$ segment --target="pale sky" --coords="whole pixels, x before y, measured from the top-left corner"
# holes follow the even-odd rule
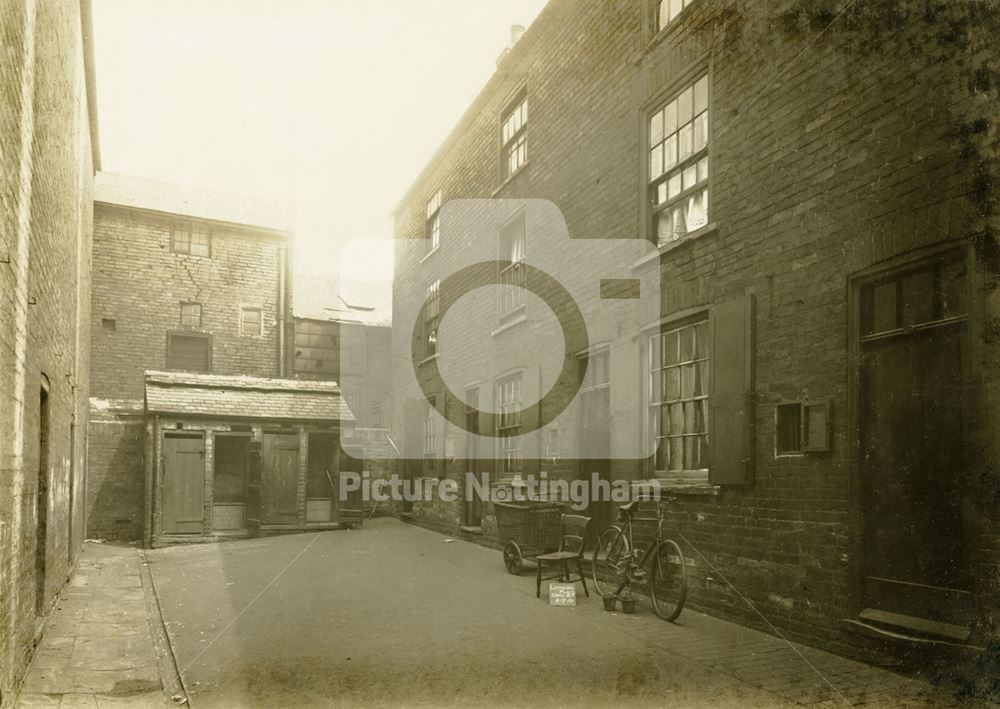
[[[336,270],[339,245],[353,238],[391,238],[391,210],[494,71],[496,59],[508,41],[511,24],[530,25],[546,0],[426,0],[422,2],[349,0],[94,0],[96,71],[102,163],[106,171],[241,193],[268,195],[296,204],[298,270],[318,274]],[[383,252],[368,276],[386,275],[388,255]]]

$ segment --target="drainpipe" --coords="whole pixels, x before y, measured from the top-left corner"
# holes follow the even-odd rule
[[[288,281],[287,274],[287,247],[283,244],[278,251],[278,304],[277,315],[278,337],[278,377],[285,377],[286,337],[286,290]]]

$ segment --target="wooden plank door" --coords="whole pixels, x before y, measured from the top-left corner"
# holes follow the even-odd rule
[[[875,285],[868,290],[861,349],[860,396],[860,483],[863,505],[863,546],[864,602],[867,607],[963,626],[971,619],[970,566],[965,549],[972,547],[966,511],[969,507],[966,452],[968,441],[968,354],[961,265],[945,264],[936,268],[912,272]]]
[[[166,434],[163,443],[162,524],[162,532],[166,534],[199,534],[203,532],[205,473],[205,455],[204,440],[201,434]]]
[[[273,434],[265,433],[263,437],[263,460],[261,486],[262,490],[263,524],[272,524],[295,525],[298,519],[297,504],[297,491],[299,460],[299,441],[298,434]]]

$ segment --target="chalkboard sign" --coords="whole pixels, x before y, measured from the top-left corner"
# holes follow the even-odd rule
[[[575,584],[563,583],[550,583],[549,588],[549,604],[555,606],[576,606],[576,591]]]

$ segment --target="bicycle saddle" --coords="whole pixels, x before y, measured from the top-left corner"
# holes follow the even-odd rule
[[[619,506],[619,510],[623,513],[629,515],[633,514],[641,500],[637,498],[624,505]]]

